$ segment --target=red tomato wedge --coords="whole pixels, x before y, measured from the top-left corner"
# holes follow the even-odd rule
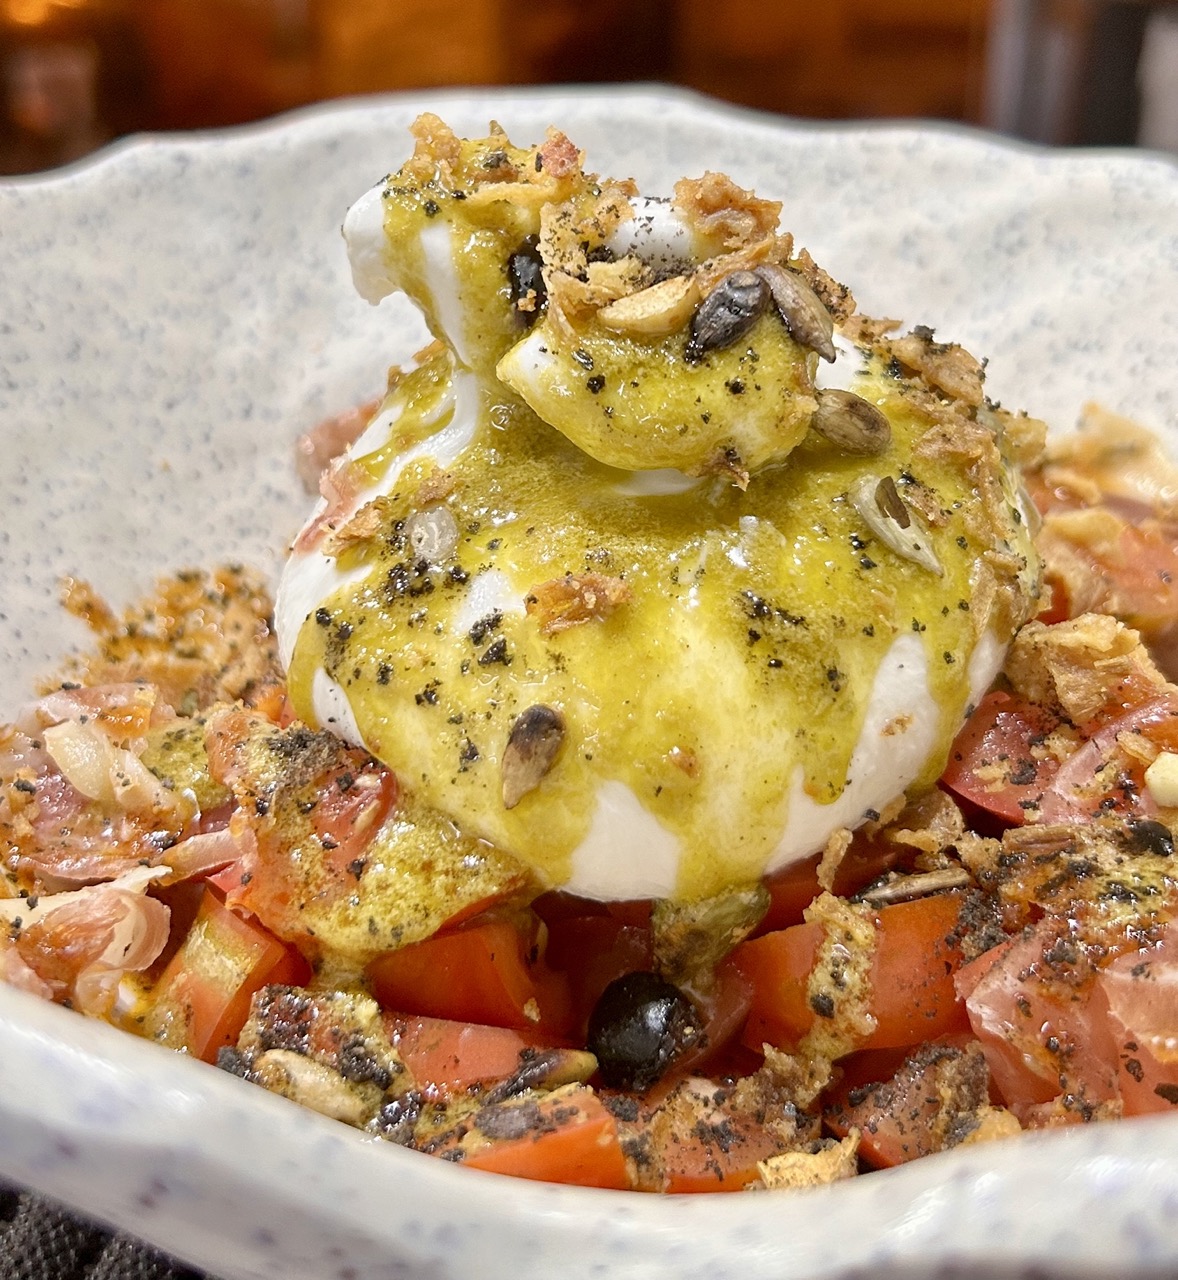
[[[663,1151],[664,1183],[662,1189],[667,1194],[689,1194],[742,1191],[759,1180],[759,1162],[781,1153],[782,1147],[764,1127],[749,1124],[743,1127],[721,1119],[716,1125],[714,1136],[710,1137],[698,1127],[670,1143]]]
[[[1020,825],[1026,821],[1027,807],[1038,804],[1058,767],[1058,761],[1036,755],[1035,749],[1060,721],[1038,705],[1008,693],[997,691],[987,694],[956,737],[941,782],[945,789],[972,810],[993,816],[1000,826]]]
[[[1051,488],[1040,475],[1030,477],[1030,495],[1043,516],[1087,510],[1101,513],[1108,522],[1121,525],[1114,538],[1106,534],[1095,540],[1069,530],[1067,524],[1049,520],[1045,545],[1051,601],[1046,620],[1057,621],[1074,616],[1077,611],[1066,587],[1067,570],[1080,577],[1083,587],[1082,608],[1110,613],[1145,633],[1147,638],[1171,627],[1178,614],[1178,528],[1172,518],[1159,518],[1157,490],[1140,491],[1138,479],[1126,473],[1118,475],[1112,449],[1107,458],[1079,463],[1089,482],[1095,481],[1102,491],[1097,498],[1072,492],[1066,487]],[[1051,571],[1061,545],[1066,548],[1064,577]],[[1136,451],[1131,443],[1121,456],[1132,459]]]
[[[1170,922],[1154,945],[1118,957],[1098,975],[1097,983],[1117,1050],[1118,1085],[1125,1115],[1134,1115],[1155,1112],[1174,1112],[1178,1105],[1178,926]]]
[[[1075,615],[1066,585],[1059,577],[1047,570],[1044,576],[1040,597],[1041,607],[1036,616],[1036,620],[1048,624],[1055,624],[1069,619]]]
[[[860,1130],[859,1158],[874,1168],[893,1167],[952,1146],[963,1115],[988,1104],[986,1067],[976,1042],[963,1035],[923,1046],[883,1076],[879,1082],[840,1090],[834,1102],[823,1115],[827,1125],[836,1136],[845,1137],[853,1126]]]
[[[1150,633],[1172,624],[1178,612],[1178,530],[1172,522],[1164,523],[1147,517],[1126,525],[1114,551],[1097,561],[1108,590],[1108,597],[1104,603],[1108,610],[1131,625]]]
[[[174,1048],[182,1048],[205,1061],[214,1062],[221,1048],[235,1043],[247,1018],[252,996],[270,983],[300,985],[309,980],[311,970],[305,960],[252,919],[244,918],[225,906],[211,889],[206,888],[189,932],[157,982],[146,1024],[148,1033]]]
[[[1129,733],[1141,734],[1165,751],[1178,747],[1178,699],[1168,692],[1138,702],[1107,717],[1091,729],[1087,741],[1060,766],[1040,806],[1040,819],[1045,822],[1075,821],[1099,813],[1123,813],[1129,816],[1152,816],[1158,809],[1144,783],[1144,767],[1140,760],[1127,756],[1118,743],[1119,735]]]
[[[742,1191],[759,1179],[758,1163],[794,1147],[798,1135],[789,1129],[777,1134],[770,1122],[774,1106],[755,1090],[744,1094],[745,1081],[732,1085],[692,1076],[679,1082],[669,1093],[656,1092],[657,1101],[641,1112],[634,1123],[622,1125],[642,1135],[642,1145],[650,1154],[647,1188],[673,1194]],[[814,1124],[813,1137],[819,1132]]]
[[[507,1104],[480,1112],[481,1122],[500,1137],[482,1133],[489,1141],[471,1146],[461,1163],[467,1167],[534,1180],[622,1190],[630,1189],[631,1181],[619,1138],[617,1122],[599,1098],[586,1088],[567,1089],[518,1104]],[[486,1112],[494,1112],[494,1120]]]
[[[1156,807],[1143,783],[1143,764],[1123,751],[1117,739],[1124,733],[1141,734],[1165,751],[1178,748],[1178,701],[1171,692],[1130,687],[1108,706],[1094,722],[1079,727],[1076,749],[1063,762],[1035,750],[1062,721],[1043,708],[1003,691],[988,694],[956,739],[940,783],[973,815],[987,815],[998,828],[1020,825],[1027,821],[1069,822],[1111,812],[1143,817],[1156,813]]]
[[[870,967],[871,996],[867,1011],[876,1019],[876,1028],[857,1048],[883,1049],[915,1045],[968,1027],[964,1007],[954,988],[953,975],[963,961],[960,951],[949,939],[958,924],[962,895],[947,893],[884,906],[874,913],[876,948]],[[743,1039],[750,1048],[759,1049],[763,1042],[794,1048],[814,1023],[815,1013],[808,1000],[807,985],[824,939],[824,928],[819,922],[808,922],[744,943],[733,952],[733,962],[753,985],[750,1012]]]
[[[764,884],[770,895],[770,907],[756,931],[758,935],[784,929],[802,922],[804,911],[822,891],[818,878],[819,854],[766,877]],[[894,866],[900,855],[899,847],[872,840],[862,832],[858,832],[835,873],[833,891],[843,897],[855,894]]]
[[[813,1013],[808,1002],[807,982],[816,962],[823,935],[821,923],[803,923],[750,941],[736,948],[732,956],[733,963],[748,981],[752,991],[749,1016],[741,1039],[749,1048],[759,1052],[766,1041],[779,1047],[796,1044],[813,1023]]]
[[[1006,1103],[1022,1117],[1031,1106],[1048,1103],[1073,1083],[1091,1104],[1115,1097],[1115,1051],[1105,1017],[1092,1005],[1092,981],[1072,990],[1041,981],[1044,952],[1066,932],[1066,923],[1049,917],[1021,935],[979,957],[960,971],[956,983],[965,1000],[972,1029],[982,1043],[996,1087]]]
[[[496,1083],[512,1076],[529,1054],[545,1047],[543,1037],[527,1032],[429,1017],[388,1014],[385,1019],[392,1043],[408,1067],[417,1085],[444,1094],[465,1093],[476,1087]]]
[[[572,1026],[578,1035],[584,1035],[593,1009],[606,987],[613,981],[630,972],[652,969],[653,963],[652,937],[649,927],[637,927],[609,914],[566,917],[552,920],[549,926],[546,962],[567,976],[572,1004]]]
[[[711,989],[705,993],[697,996],[695,1001],[703,1020],[703,1032],[696,1044],[673,1063],[672,1074],[676,1076],[684,1074],[737,1075],[750,1073],[760,1065],[761,1056],[759,1044],[753,1061],[739,1044],[738,1039],[748,1017],[753,993],[749,979],[730,958],[718,966]]]
[[[1178,1053],[1173,1044],[1178,1015],[1178,929],[1168,924],[1156,944],[1122,954],[1084,980],[1050,983],[1043,955],[1067,947],[1067,923],[1049,918],[961,969],[957,977],[975,1034],[980,1038],[995,1082],[1003,1098],[1018,1115],[1034,1117],[1034,1110],[1065,1094],[1074,1101],[1070,1108],[1081,1119],[1085,1106],[1119,1100],[1126,1115],[1178,1108]]]
[[[357,771],[343,769],[322,783],[316,806],[311,815],[312,825],[324,848],[331,850],[334,864],[345,869],[367,849],[374,833],[381,826],[397,799],[398,788],[395,776],[377,763],[365,761]]]
[[[518,926],[513,920],[474,921],[379,957],[367,967],[373,993],[383,1008],[400,1012],[539,1033],[563,1039],[570,1033],[572,1014],[567,980],[537,955],[537,929]]]

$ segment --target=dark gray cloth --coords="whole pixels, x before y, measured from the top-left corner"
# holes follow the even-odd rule
[[[78,1218],[49,1200],[0,1183],[0,1280],[212,1280],[180,1264],[160,1252],[125,1235],[115,1233]]]

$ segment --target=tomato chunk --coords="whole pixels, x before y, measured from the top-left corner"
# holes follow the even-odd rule
[[[543,1037],[535,1033],[429,1017],[390,1014],[385,1017],[391,1040],[419,1086],[444,1095],[469,1092],[473,1088],[505,1080],[514,1074],[528,1055],[545,1046]]]
[[[818,878],[819,854],[791,865],[767,877],[764,882],[770,896],[770,907],[756,930],[757,935],[784,929],[802,922],[804,911],[822,891]],[[832,891],[840,897],[853,895],[893,867],[900,857],[900,847],[874,840],[861,831],[856,834],[836,871]]]
[[[475,1119],[482,1142],[464,1143],[466,1153],[461,1163],[468,1167],[534,1180],[622,1190],[630,1188],[631,1182],[614,1117],[595,1094],[587,1088],[572,1088],[516,1103],[486,1108]]]
[[[722,1115],[710,1123],[698,1121],[687,1131],[669,1135],[660,1150],[664,1178],[662,1190],[669,1194],[689,1194],[742,1191],[759,1180],[759,1162],[782,1153],[782,1143],[761,1125]]]
[[[695,1002],[703,1021],[703,1030],[695,1045],[674,1062],[671,1073],[674,1077],[682,1074],[739,1075],[749,1074],[759,1066],[761,1061],[760,1044],[752,1057],[739,1045],[739,1037],[747,1020],[752,1000],[752,985],[746,976],[729,957],[719,965],[710,990],[695,997]]]
[[[1099,814],[1122,813],[1128,816],[1152,816],[1157,808],[1144,784],[1144,763],[1124,750],[1120,740],[1124,734],[1139,734],[1164,751],[1178,746],[1178,700],[1170,690],[1160,690],[1133,675],[1117,686],[1116,693],[1090,722],[1074,726],[1041,707],[1000,690],[987,695],[955,741],[940,784],[971,814],[977,829],[1000,829],[1029,822],[1075,822]],[[1074,736],[1074,748],[1062,761],[1036,749],[1061,724]]]
[[[1038,705],[997,690],[986,695],[955,739],[942,780],[943,787],[959,800],[1008,827],[1026,822],[1027,806],[1037,805],[1059,766],[1056,760],[1037,756],[1034,749],[1060,721]]]
[[[880,1082],[846,1090],[825,1113],[826,1123],[837,1136],[845,1136],[853,1126],[861,1130],[859,1157],[874,1168],[892,1167],[953,1146],[977,1127],[989,1107],[988,1074],[984,1057],[976,1041],[952,1044],[927,1044],[907,1058],[896,1071]]]
[[[730,1084],[694,1076],[682,1080],[666,1093],[656,1088],[632,1121],[623,1122],[622,1128],[640,1134],[640,1148],[649,1154],[638,1166],[644,1189],[674,1194],[742,1191],[759,1180],[758,1162],[797,1148],[819,1136],[818,1119],[785,1111],[765,1076],[754,1075]]]
[[[749,982],[752,992],[748,1018],[742,1040],[750,1049],[759,1050],[766,1041],[779,1047],[796,1044],[813,1023],[813,1015],[808,1002],[807,982],[816,963],[824,934],[821,923],[807,922],[747,942],[736,948],[732,956],[733,963]]]
[[[1154,944],[1124,952],[1096,971],[1082,953],[1069,970],[1069,981],[1051,980],[1062,960],[1054,968],[1043,959],[1056,951],[1061,958],[1073,953],[1066,923],[1049,916],[1007,943],[984,954],[959,972],[957,982],[1001,1095],[1016,1114],[1033,1122],[1036,1110],[1064,1097],[1066,1112],[1082,1117],[1087,1108],[1117,1101],[1127,1115],[1178,1108],[1178,1057],[1173,1048],[1173,1029],[1178,1023],[1178,931],[1169,923]]]
[[[194,920],[180,948],[171,959],[156,985],[144,1027],[147,1034],[173,1048],[180,1048],[205,1061],[214,1062],[221,1048],[235,1043],[248,1016],[252,996],[264,986],[272,983],[300,985],[310,979],[310,967],[296,951],[282,943],[252,918],[247,919],[228,908],[213,890],[206,887]]]
[[[877,1026],[856,1048],[884,1049],[909,1046],[968,1027],[963,1004],[954,990],[953,976],[963,959],[951,936],[958,923],[962,895],[950,892],[886,906],[874,913],[876,945],[871,964],[869,1010]],[[733,962],[753,985],[750,1012],[743,1039],[751,1049],[766,1041],[780,1047],[795,1047],[814,1024],[815,1015],[806,990],[826,934],[821,922],[811,921],[744,943],[733,952]]]
[[[1178,609],[1178,528],[1169,512],[1160,509],[1157,495],[1161,490],[1156,469],[1145,463],[1139,441],[1122,439],[1120,428],[1108,436],[1111,446],[1091,457],[1084,449],[1074,463],[1088,482],[1099,486],[1099,496],[1074,492],[1057,474],[1051,484],[1044,475],[1030,475],[1029,486],[1034,504],[1047,519],[1042,541],[1052,605],[1045,620],[1058,621],[1085,610],[1110,613],[1142,632],[1147,641],[1172,628]],[[1106,529],[1101,539],[1092,539],[1068,524],[1068,516],[1081,511],[1100,514]],[[1158,487],[1141,492],[1140,476],[1151,472]],[[1068,581],[1082,588],[1080,602],[1072,601]],[[1100,438],[1101,432],[1092,432],[1090,442]]]
[[[537,955],[537,929],[528,924],[521,926],[509,919],[475,921],[378,957],[367,969],[374,993],[382,1007],[400,1012],[554,1035],[561,1039],[569,1034],[572,1016],[567,981]]]
[[[1108,1009],[1109,1027],[1116,1044],[1119,1089],[1125,1114],[1134,1115],[1155,1112],[1172,1112],[1178,1109],[1178,1047],[1175,1043],[1175,1030],[1178,1026],[1178,927],[1170,922],[1154,945],[1117,957],[1098,975],[1097,984],[1103,1005]]]
[[[591,1013],[605,989],[610,983],[628,973],[653,968],[653,949],[650,929],[631,925],[610,914],[580,916],[554,920],[550,923],[546,959],[550,965],[567,976],[572,1002],[573,1027],[580,1036],[585,1033]]]

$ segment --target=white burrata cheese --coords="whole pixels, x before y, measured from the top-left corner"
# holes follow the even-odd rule
[[[805,859],[822,849],[837,829],[857,827],[869,812],[880,812],[918,777],[936,746],[939,730],[937,705],[929,687],[925,651],[916,636],[907,633],[896,639],[875,676],[861,733],[853,754],[845,787],[834,803],[818,804],[803,788],[803,770],[799,764],[791,781],[787,822],[764,870],[768,874]],[[668,897],[677,882],[682,849],[678,837],[660,824],[625,785],[613,780],[600,786],[592,827],[573,857],[573,871],[565,888],[580,895],[602,900]],[[987,635],[974,651],[970,666],[971,701],[977,702],[1000,670],[1006,647]]]
[[[788,785],[790,796],[786,823],[764,869],[767,874],[804,859],[821,849],[836,829],[857,826],[869,812],[880,812],[919,776],[937,745],[940,713],[929,683],[925,652],[917,636],[907,632],[893,642],[876,674],[844,789],[834,803],[819,803],[805,792],[800,765]],[[602,901],[668,897],[675,891],[683,849],[679,837],[662,825],[623,782],[612,780],[600,784],[593,819],[585,838],[573,852],[569,877],[562,887],[572,893]],[[301,628],[335,592],[354,583],[366,570],[343,572],[336,559],[316,550],[292,553],[283,574],[275,608],[281,658],[288,665]],[[396,458],[382,487],[389,488],[411,460],[429,455],[443,467],[452,462],[475,434],[479,406],[474,377],[458,372],[447,407],[455,411],[445,427]],[[502,572],[491,568],[472,578],[457,623],[463,630],[491,613],[523,612],[523,600]],[[356,746],[365,747],[343,688],[322,671],[316,673],[312,694],[315,719]],[[969,660],[970,701],[978,701],[1000,669],[1006,647],[995,638],[984,635]],[[683,475],[635,472],[619,480],[619,489],[648,497],[677,493],[699,481]],[[365,453],[379,449],[388,439],[396,420],[386,413],[375,418],[352,452]],[[355,507],[374,495],[358,495]]]
[[[385,185],[383,181],[370,189],[353,204],[346,214],[342,230],[346,244],[355,288],[366,301],[374,305],[396,290],[397,286],[388,257],[388,243],[384,228],[384,210],[382,194]]]
[[[880,812],[918,778],[938,744],[940,712],[929,683],[925,651],[918,637],[908,632],[894,640],[876,674],[843,791],[833,803],[819,803],[804,791],[801,765],[789,783],[787,821],[764,869],[766,875],[813,855],[841,828],[858,826],[867,814]],[[673,894],[679,875],[682,850],[680,838],[662,825],[623,782],[612,780],[601,783],[591,826],[572,856],[571,875],[561,887],[580,896],[603,900],[662,898]],[[318,606],[355,579],[337,568],[335,560],[314,551],[292,556],[284,573],[276,607],[276,622],[283,661],[288,661],[299,631]],[[491,569],[473,579],[459,620],[463,628],[492,613],[523,612],[523,602],[502,573]],[[315,718],[354,745],[365,746],[349,707],[346,692],[324,672],[317,672],[312,692]],[[1006,646],[988,634],[979,641],[968,664],[971,702],[977,702],[1000,671]]]
[[[863,700],[866,705],[844,788],[832,803],[819,803],[805,791],[801,764],[784,783],[790,797],[784,825],[762,868],[767,874],[813,855],[839,828],[856,826],[872,813],[881,811],[924,772],[944,732],[922,642],[915,634],[901,633],[889,647]],[[662,824],[625,783],[604,779],[597,788],[595,809],[587,833],[572,853],[570,874],[561,887],[575,894],[602,900],[662,898],[674,895],[684,854],[680,837]],[[293,552],[283,574],[275,611],[281,660],[289,666],[300,630],[336,592],[355,583],[366,570],[345,571],[319,548]],[[444,470],[472,443],[484,410],[476,376],[460,368],[435,415],[446,424],[395,458],[378,487],[388,493],[410,461],[430,457]],[[634,218],[619,229],[609,245],[617,255],[634,252],[662,271],[678,270],[698,257],[693,234],[668,201],[634,199]],[[385,233],[380,183],[353,205],[343,225],[356,289],[374,304],[398,288]],[[449,226],[441,220],[422,231],[415,253],[433,299],[433,317],[463,365],[469,366],[462,324],[463,305]],[[457,621],[466,628],[491,613],[523,612],[523,599],[503,573],[491,566],[472,576]],[[314,718],[357,746],[365,746],[344,688],[320,670],[311,684]],[[667,468],[618,474],[617,493],[651,500],[683,494],[702,481]],[[985,635],[967,659],[971,699],[976,703],[999,671],[1006,646],[995,636]],[[850,389],[864,370],[864,355],[839,334],[834,364],[820,363],[819,387]],[[397,424],[396,410],[378,413],[350,453],[357,458],[387,445]],[[538,343],[522,343],[522,357],[539,374],[549,358]],[[378,492],[370,490],[356,495],[349,510],[340,510],[336,528]]]

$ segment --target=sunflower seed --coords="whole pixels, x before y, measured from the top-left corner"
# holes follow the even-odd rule
[[[816,352],[822,358],[830,362],[835,362],[836,352],[833,341],[834,320],[817,295],[797,273],[775,264],[769,264],[758,268],[756,273],[768,284],[774,302],[790,334],[800,345]]]
[[[505,1101],[531,1089],[553,1090],[569,1083],[587,1083],[597,1070],[597,1060],[590,1052],[573,1049],[556,1049],[536,1052],[533,1056],[521,1055],[521,1065],[507,1078],[499,1083],[485,1095],[484,1102],[489,1105]]]
[[[503,804],[506,809],[514,808],[524,796],[536,788],[552,767],[564,739],[565,725],[563,716],[555,708],[542,704],[535,704],[521,713],[514,721],[501,760],[501,783]]]
[[[737,271],[724,278],[703,301],[692,319],[691,334],[685,354],[689,362],[697,363],[707,352],[732,345],[747,333],[767,308],[771,296],[768,284],[755,272]]]
[[[884,452],[891,444],[891,428],[887,417],[874,405],[851,392],[835,389],[828,389],[817,392],[818,406],[811,418],[810,426],[835,445],[851,453],[868,455]]]
[[[849,492],[850,500],[872,533],[896,554],[917,564],[938,576],[943,576],[944,570],[915,515],[901,497],[892,478],[867,475],[857,480]]]
[[[857,896],[857,900],[876,906],[911,900],[937,893],[970,886],[974,879],[964,867],[947,867],[923,873],[901,875],[866,890]]]

